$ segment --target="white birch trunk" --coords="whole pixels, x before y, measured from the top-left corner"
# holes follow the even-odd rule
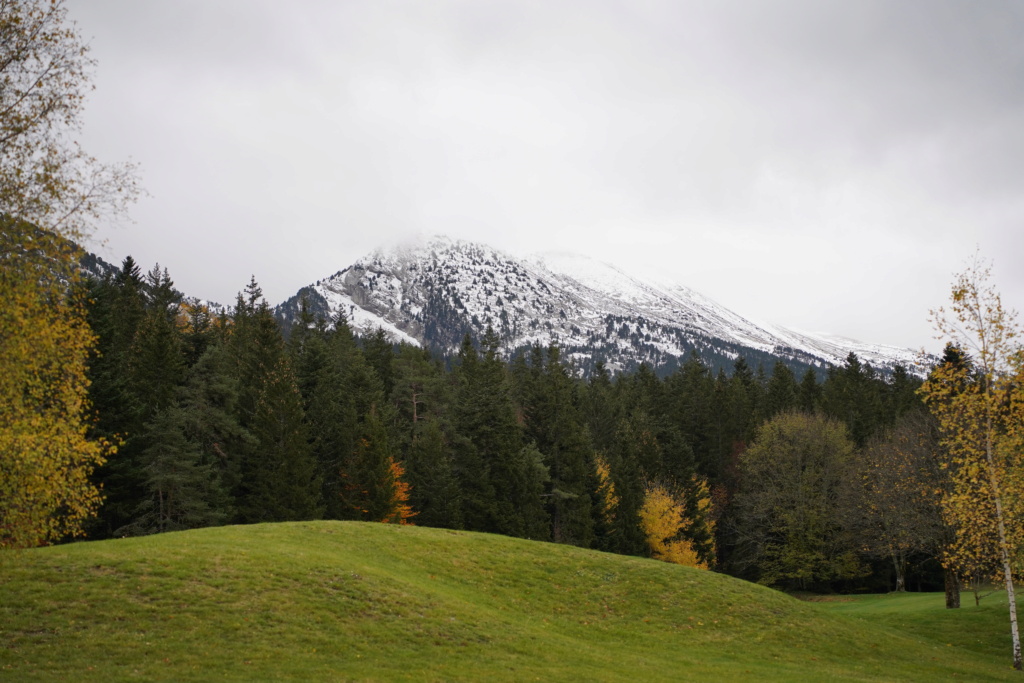
[[[994,462],[993,452],[991,414],[987,418],[986,451],[990,488],[995,504],[999,541],[1010,615],[1013,653],[1013,665],[1016,670],[1022,670],[1022,656],[1017,617],[1015,595],[1011,566],[1007,543],[1004,523],[1000,488]],[[992,410],[987,404],[987,410]]]

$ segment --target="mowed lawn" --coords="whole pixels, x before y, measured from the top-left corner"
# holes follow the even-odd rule
[[[313,522],[214,528],[133,539],[93,542],[0,554],[0,680],[378,680],[382,681],[465,680],[793,680],[1017,680],[1021,675],[1011,670],[1006,607],[991,595],[979,609],[944,610],[941,594],[922,594],[821,603],[805,601],[721,575],[646,560],[484,534],[363,523]]]

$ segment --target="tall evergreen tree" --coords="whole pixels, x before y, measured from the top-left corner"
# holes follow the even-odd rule
[[[884,385],[870,365],[863,364],[852,351],[841,368],[830,368],[827,379],[822,388],[822,407],[826,415],[844,422],[849,430],[850,436],[858,447],[863,447],[869,437],[885,424],[882,396]]]
[[[694,466],[701,475],[716,481],[719,470],[719,450],[716,446],[714,423],[714,381],[710,369],[702,362],[697,354],[693,353],[676,373],[670,376],[666,383],[667,401],[673,423],[678,426],[681,436],[685,440],[694,456]]]
[[[131,379],[136,336],[146,312],[146,302],[143,276],[135,261],[128,255],[115,275],[90,282],[88,299],[87,320],[97,337],[96,353],[90,358],[88,376],[90,381],[89,395],[97,417],[93,427],[93,436],[121,445],[93,474],[94,481],[103,489],[105,500],[90,531],[92,536],[109,537],[117,530],[131,523],[143,496],[144,473],[136,449],[124,447],[127,439],[141,433],[145,421],[143,401]]]
[[[457,529],[463,528],[462,509],[462,493],[456,476],[453,453],[438,420],[429,418],[417,421],[414,435],[407,454],[406,465],[411,491],[410,503],[419,514],[416,519],[417,525]]]
[[[366,521],[390,521],[396,513],[397,496],[401,482],[394,467],[395,461],[386,427],[374,409],[363,419],[353,452],[342,472],[342,501],[354,518]]]
[[[363,340],[363,351],[366,361],[376,375],[381,385],[382,390],[385,396],[390,396],[394,385],[393,363],[394,357],[394,346],[387,334],[382,328],[378,328]]]
[[[644,478],[639,464],[641,459],[637,453],[641,440],[629,420],[622,419],[616,430],[613,447],[609,450],[608,461],[617,502],[609,533],[599,544],[603,549],[621,554],[636,555],[645,555],[648,551],[646,538],[640,523],[640,511],[643,505],[644,489]]]
[[[172,405],[158,412],[147,426],[145,445],[141,453],[144,463],[146,497],[142,501],[131,524],[124,529],[124,533],[153,533],[188,529],[216,525],[225,522],[229,514],[217,470],[212,463],[204,459],[198,443],[189,439],[187,433],[188,418],[182,408]]]
[[[763,412],[764,419],[769,419],[780,413],[793,410],[797,408],[799,388],[792,370],[784,363],[776,360],[771,377],[766,385],[765,404]]]
[[[252,433],[255,442],[241,459],[239,487],[236,491],[238,522],[280,521],[317,518],[322,512],[315,462],[309,448],[301,398],[285,350],[284,340],[254,278],[237,301],[231,345],[239,381],[238,413],[240,425]]]
[[[808,368],[801,380],[798,392],[798,408],[803,412],[808,413],[812,413],[816,411],[820,408],[821,400],[821,387],[817,380],[817,374],[812,368]]]
[[[468,528],[519,536],[534,535],[533,524],[540,504],[539,493],[534,494],[538,471],[532,453],[525,451],[514,405],[511,399],[507,370],[498,353],[499,339],[490,327],[481,341],[482,353],[478,354],[467,336],[460,351],[459,384],[455,410],[457,432],[467,440],[457,447],[459,475],[463,482],[464,520]]]
[[[551,521],[550,537],[555,541],[588,547],[593,543],[592,494],[594,488],[593,473],[594,469],[593,452],[586,429],[582,424],[574,393],[574,383],[561,359],[558,346],[550,346],[545,352],[536,346],[532,351],[529,367],[524,362],[517,364],[515,376],[523,412],[525,433],[543,455],[543,461],[550,473],[550,483],[545,493],[547,511]]]

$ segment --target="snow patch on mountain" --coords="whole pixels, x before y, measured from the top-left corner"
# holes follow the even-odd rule
[[[455,350],[466,332],[479,337],[488,326],[498,331],[507,352],[533,345],[558,344],[568,356],[585,365],[600,357],[609,367],[631,368],[643,361],[656,365],[679,361],[694,352],[721,365],[743,355],[758,354],[781,358],[811,367],[842,364],[851,350],[867,363],[884,370],[914,364],[918,355],[913,351],[755,323],[682,285],[651,281],[628,273],[612,265],[571,253],[545,253],[524,258],[514,257],[485,245],[441,237],[417,240],[376,251],[311,287],[324,301],[331,316],[343,312],[355,330],[364,334],[381,327],[396,341],[423,344],[448,352]]]

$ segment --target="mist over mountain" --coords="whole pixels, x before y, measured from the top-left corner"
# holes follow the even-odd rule
[[[612,371],[630,371],[645,362],[662,374],[671,372],[693,352],[714,369],[729,369],[741,355],[753,368],[762,362],[767,369],[779,358],[796,369],[840,365],[851,352],[885,374],[901,364],[914,373],[917,351],[789,330],[778,326],[754,323],[684,286],[649,281],[588,257],[554,252],[520,259],[483,244],[437,237],[375,251],[331,276],[305,287],[274,310],[286,330],[297,317],[303,297],[312,313],[331,320],[341,312],[355,331],[364,335],[381,328],[395,341],[420,345],[442,354],[452,354],[467,333],[477,338],[490,326],[498,333],[509,356],[534,345],[559,344],[564,354],[585,374],[600,360]]]

